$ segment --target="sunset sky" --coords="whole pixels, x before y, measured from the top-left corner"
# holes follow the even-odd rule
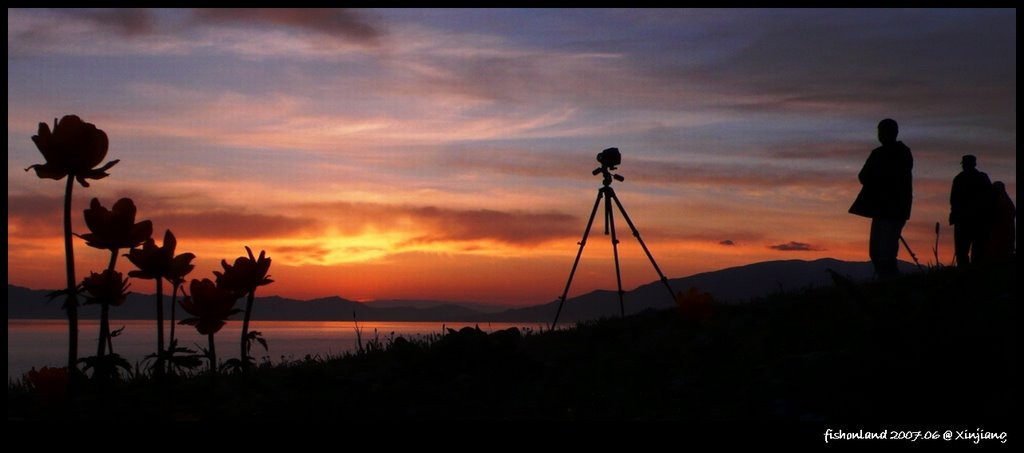
[[[75,190],[75,232],[87,232],[80,213],[95,196],[108,208],[119,196],[134,198],[140,219],[152,219],[158,240],[168,228],[178,236],[178,251],[198,254],[192,278],[209,278],[222,260],[244,255],[245,244],[272,257],[273,284],[260,292],[304,299],[332,295],[355,299],[437,299],[518,304],[548,303],[561,294],[601,180],[591,174],[597,152],[616,145],[624,155],[616,191],[663,270],[670,278],[765,260],[835,258],[866,262],[869,220],[846,213],[858,190],[857,172],[877,142],[875,128],[881,118],[895,118],[915,158],[913,214],[903,233],[921,260],[931,263],[935,222],[942,222],[941,260],[952,260],[952,230],[947,225],[949,189],[963,153],[978,155],[979,169],[1004,182],[1016,203],[1016,10],[36,10],[8,9],[8,282],[34,288],[58,288],[64,283],[61,217],[63,182],[40,179],[24,168],[44,161],[31,140],[39,124],[72,113],[106,131],[111,143],[107,159],[121,159],[108,178]],[[570,296],[615,285],[610,243],[596,224]],[[658,278],[623,221],[618,220],[624,286],[628,289]],[[79,278],[104,266],[108,255],[75,239]],[[152,292],[152,281],[134,281],[133,291]],[[123,258],[118,270],[132,269]]]

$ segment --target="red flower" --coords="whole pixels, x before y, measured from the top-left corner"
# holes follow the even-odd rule
[[[185,297],[181,304],[182,308],[194,317],[181,320],[179,324],[194,326],[200,334],[209,335],[218,332],[223,326],[228,317],[242,311],[233,307],[238,297],[230,291],[217,287],[215,283],[209,279],[198,280],[192,279],[190,286],[191,295]]]
[[[112,209],[108,210],[102,206],[97,198],[93,198],[89,208],[84,211],[84,219],[91,233],[78,236],[87,241],[88,246],[100,249],[115,250],[123,248],[133,248],[140,245],[152,236],[152,222],[147,220],[135,224],[136,208],[131,198],[122,198],[113,205]]]
[[[40,396],[48,405],[65,400],[69,379],[68,368],[63,368],[43,367],[37,371],[34,367],[27,373],[27,380]]]
[[[680,292],[676,295],[676,303],[681,315],[685,318],[691,319],[704,320],[710,318],[713,313],[713,296],[709,293],[703,292],[692,286],[686,293]]]
[[[144,279],[171,278],[177,276],[182,277],[192,270],[191,260],[196,256],[190,252],[175,256],[176,240],[172,232],[167,229],[162,247],[157,247],[152,238],[146,240],[141,249],[133,249],[125,256],[139,269],[129,272],[129,276]]]
[[[259,286],[266,285],[273,282],[267,274],[272,260],[265,256],[265,251],[261,251],[259,258],[255,258],[250,248],[245,246],[249,258],[241,257],[236,259],[233,266],[227,264],[226,260],[222,260],[223,273],[215,271],[217,286],[233,292],[240,295],[252,292]]]
[[[122,273],[108,269],[100,273],[92,273],[89,277],[85,278],[82,284],[85,292],[88,293],[86,304],[108,304],[114,306],[119,306],[124,303],[128,294],[129,283],[123,277]]]
[[[93,124],[84,122],[76,115],[66,115],[59,121],[55,120],[53,133],[45,122],[39,124],[38,135],[31,137],[47,163],[32,165],[25,170],[35,169],[38,177],[59,180],[66,176],[75,178],[84,187],[88,187],[87,179],[101,179],[109,175],[105,172],[120,161],[114,160],[99,168],[95,168],[106,156],[109,144],[107,135]]]

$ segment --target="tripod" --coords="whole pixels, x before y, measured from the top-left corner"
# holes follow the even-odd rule
[[[618,241],[615,227],[612,204],[614,202],[653,266],[671,297],[675,297],[666,277],[661,270],[617,196],[611,185],[613,180],[624,181],[624,177],[620,175],[611,173],[616,167],[606,165],[593,170],[593,175],[603,174],[603,186],[598,189],[598,193],[577,253],[563,293],[560,297],[560,303],[552,326],[553,330],[557,323],[589,235],[602,198],[605,200],[604,209],[605,235],[610,235],[613,248],[620,313],[624,317],[623,291],[617,245]]]

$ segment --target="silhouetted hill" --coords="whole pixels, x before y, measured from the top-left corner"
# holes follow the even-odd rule
[[[47,296],[52,290],[36,290],[8,284],[7,310],[9,319],[65,319],[65,314],[61,307],[65,298],[61,295],[52,301]],[[155,303],[154,296],[132,293],[122,306],[112,308],[113,319],[155,319]],[[99,319],[100,308],[96,305],[81,305],[79,309],[79,315],[81,319]],[[165,299],[166,318],[170,314],[169,294]]]
[[[254,305],[253,319],[262,320],[352,320],[353,312],[364,315],[365,307],[360,303],[335,296],[304,301],[299,301],[278,296],[258,297]]]
[[[413,308],[422,309],[433,308],[446,305],[459,307],[473,311],[483,313],[498,313],[510,309],[510,306],[485,303],[475,302],[457,302],[433,300],[392,300],[375,300],[364,302],[368,307],[377,308]]]
[[[59,374],[44,374],[8,385],[8,420],[50,421],[105,420],[118,427],[124,423],[189,421],[309,424],[344,421],[389,423],[482,420],[499,422],[513,420],[673,421],[669,434],[678,439],[677,426],[705,429],[707,421],[756,422],[774,431],[801,422],[809,430],[783,439],[789,444],[804,437],[820,446],[824,427],[856,432],[863,427],[954,430],[958,433],[1013,433],[1018,413],[1017,276],[1014,262],[1004,265],[978,265],[965,268],[941,268],[884,282],[853,283],[775,293],[743,304],[710,303],[700,316],[687,316],[674,309],[656,310],[541,332],[512,328],[489,333],[469,327],[428,338],[391,338],[367,342],[363,350],[337,357],[303,359],[277,365],[264,364],[246,373],[223,372],[213,380],[203,371],[158,383],[143,370],[121,382],[99,386],[87,381],[69,402],[64,388],[51,385]],[[968,450],[1006,447],[999,439],[921,440],[916,444]],[[834,444],[863,449],[863,440]],[[888,439],[889,445],[911,445],[912,441]]]
[[[257,297],[253,316],[254,320],[318,320],[349,321],[355,314],[360,321],[454,321],[477,322],[552,322],[559,302],[494,312],[494,308],[484,309],[484,304],[418,300],[390,300],[361,303],[335,296],[302,301],[277,296]],[[856,281],[868,280],[874,272],[870,262],[849,262],[832,259],[821,259],[814,261],[791,260],[763,262],[668,280],[675,293],[694,287],[711,294],[720,302],[734,303],[780,291],[791,291],[811,287],[827,286],[832,283],[826,269],[831,269]],[[64,314],[60,307],[63,299],[47,302],[48,290],[33,290],[8,284],[8,319],[63,319]],[[560,319],[566,323],[620,315],[616,291],[598,290],[566,300]],[[652,309],[671,307],[674,301],[660,282],[655,281],[626,292],[624,297],[626,314]],[[154,319],[154,296],[132,293],[125,304],[111,310],[111,319]],[[91,305],[80,308],[81,319],[99,319],[99,308]],[[170,297],[165,295],[165,318],[169,319]],[[901,263],[906,272],[915,268],[908,263]]]
[[[830,269],[855,281],[863,281],[872,278],[874,270],[870,262],[850,262],[826,258],[813,261],[796,260],[768,261],[697,274],[688,277],[669,279],[669,284],[676,293],[695,287],[702,291],[711,293],[717,301],[727,303],[741,302],[775,292],[827,286],[833,283],[826,269]],[[574,322],[621,315],[617,293],[613,290],[597,290],[583,295],[566,299],[559,321]],[[674,300],[659,280],[625,292],[624,297],[624,307],[627,314],[674,306]],[[547,304],[511,310],[489,317],[488,320],[496,322],[551,322],[554,318],[559,302],[555,301]],[[915,265],[900,262],[902,272],[912,272],[916,270]]]
[[[7,306],[8,316],[9,319],[48,319],[62,317],[63,313],[60,308],[62,301],[60,300],[48,301],[45,295],[51,291],[41,290],[35,290],[8,284]]]
[[[365,304],[335,296],[303,301],[276,296],[256,297],[253,320],[287,320],[348,321],[353,319],[353,312],[360,321],[477,321],[484,315],[480,312],[458,304],[433,301],[425,306],[417,306],[415,302],[390,301],[380,306],[374,303]],[[61,307],[63,297],[50,302],[46,296],[50,290],[34,290],[8,284],[8,319],[64,319],[65,315]],[[155,299],[153,295],[131,293],[124,305],[111,309],[111,319],[155,319]],[[80,319],[99,319],[99,307],[94,305],[82,305],[79,310]],[[170,297],[165,295],[165,319],[170,319]],[[181,320],[182,312],[179,308],[177,318]],[[240,301],[238,306],[244,306],[244,302]]]

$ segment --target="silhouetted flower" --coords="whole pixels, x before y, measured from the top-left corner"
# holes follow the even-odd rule
[[[196,256],[192,253],[184,253],[173,257],[167,272],[164,276],[166,280],[174,285],[180,285],[184,284],[185,278],[195,267],[191,262]]]
[[[136,208],[131,198],[122,198],[113,205],[112,209],[108,210],[102,206],[97,198],[93,198],[89,208],[84,211],[84,219],[91,233],[79,235],[89,246],[100,249],[115,250],[123,248],[129,249],[139,246],[152,236],[152,222],[147,220],[135,224]]]
[[[109,307],[122,305],[127,298],[129,285],[123,274],[112,269],[107,269],[100,273],[92,273],[83,280],[82,287],[87,294],[85,304],[97,304],[101,306],[100,330],[98,348],[96,358],[101,359],[105,356],[106,345],[110,345],[112,353],[112,337],[109,330]],[[100,360],[92,366],[102,375],[106,376],[113,373],[115,368],[111,363]]]
[[[171,266],[164,278],[170,282],[173,288],[171,306],[170,343],[175,344],[175,325],[177,298],[178,290],[185,282],[185,276],[193,270],[194,266],[191,262],[196,256],[191,253],[185,253],[176,256],[172,259]],[[172,346],[170,353],[172,354],[171,359],[174,360],[173,356],[175,348]]]
[[[124,303],[128,294],[129,283],[124,278],[122,273],[108,269],[100,273],[91,273],[90,276],[85,278],[82,284],[84,290],[87,294],[85,304],[108,304],[112,306],[119,306]]]
[[[37,177],[58,180],[68,177],[65,190],[63,215],[67,286],[65,292],[67,299],[63,306],[67,314],[69,331],[68,364],[67,369],[72,370],[76,367],[78,354],[78,306],[71,225],[71,211],[73,187],[76,180],[84,187],[89,187],[87,179],[100,179],[108,176],[107,171],[116,164],[118,160],[111,161],[99,168],[95,168],[106,156],[109,144],[106,134],[90,123],[86,123],[74,115],[67,115],[59,121],[55,119],[53,132],[46,123],[39,123],[38,134],[31,137],[47,163],[31,165],[26,170],[35,169]]]
[[[106,156],[109,144],[107,135],[93,124],[84,122],[76,115],[66,115],[59,121],[55,120],[53,133],[45,122],[39,124],[38,134],[31,138],[46,160],[46,164],[35,164],[25,170],[34,169],[38,177],[59,180],[66,176],[73,177],[84,187],[88,187],[87,179],[100,179],[109,175],[105,172],[120,161],[112,160],[99,168],[95,168]]]
[[[261,251],[258,260],[254,255],[251,249],[245,246],[249,258],[241,257],[236,259],[233,266],[227,264],[226,260],[222,260],[223,273],[213,271],[217,278],[217,286],[232,292],[237,296],[248,295],[243,322],[240,349],[240,360],[246,368],[250,363],[249,350],[254,339],[263,340],[249,334],[248,330],[255,298],[255,291],[259,287],[273,282],[267,274],[272,260],[265,256],[265,251]]]
[[[163,306],[163,279],[167,278],[172,275],[182,275],[190,270],[193,254],[187,253],[175,256],[176,240],[172,232],[167,229],[162,247],[157,246],[152,238],[146,240],[141,249],[132,249],[126,257],[139,269],[129,272],[129,276],[144,279],[156,279],[157,325],[157,359],[155,366],[157,373],[162,374],[164,361]]]
[[[255,291],[257,287],[269,284],[273,282],[267,274],[272,260],[265,256],[265,251],[261,251],[259,258],[255,258],[250,248],[245,246],[249,258],[241,257],[236,259],[233,266],[222,260],[223,273],[214,270],[217,286],[233,292],[240,296]]]
[[[181,320],[179,324],[195,326],[196,330],[201,334],[210,335],[219,331],[231,315],[242,311],[233,307],[237,298],[233,293],[224,289],[217,287],[215,283],[209,279],[198,280],[193,279],[190,285],[191,295],[186,296],[181,303],[182,308],[194,317]]]
[[[141,248],[132,249],[126,256],[139,270],[129,271],[129,276],[144,279],[157,279],[166,277],[176,268],[181,268],[187,265],[195,256],[190,253],[175,256],[176,239],[171,230],[166,230],[163,245],[158,247],[152,238],[146,240]]]

